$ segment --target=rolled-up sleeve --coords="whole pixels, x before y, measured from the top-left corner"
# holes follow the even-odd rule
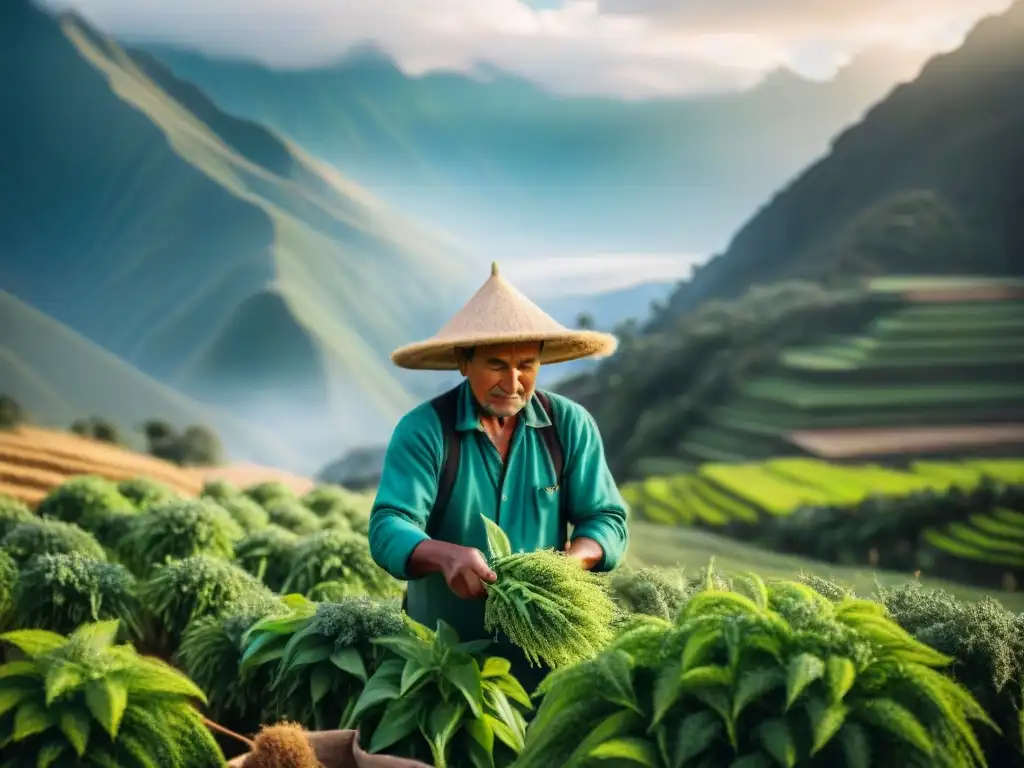
[[[609,571],[619,566],[624,558],[628,543],[627,506],[608,467],[598,426],[589,412],[578,405],[573,410],[570,430],[572,437],[566,459],[566,478],[569,494],[569,514],[573,529],[572,538],[591,538],[601,546],[604,556],[593,570],[598,571]]]
[[[379,566],[398,579],[408,580],[407,563],[415,547],[429,537],[425,530],[427,518],[436,497],[443,454],[443,440],[439,422],[432,410],[417,408],[400,420],[393,433],[386,452],[381,476],[369,523],[369,542],[372,557]]]

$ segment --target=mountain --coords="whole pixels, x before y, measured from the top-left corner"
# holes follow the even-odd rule
[[[650,312],[652,305],[666,298],[674,286],[672,282],[646,282],[624,288],[587,294],[572,294],[538,298],[536,302],[542,309],[564,325],[576,326],[581,315],[586,315],[596,328],[610,330],[620,323],[632,319],[640,320]]]
[[[73,15],[50,16],[25,0],[9,0],[0,7],[0,88],[7,118],[0,123],[2,289],[163,383],[269,431],[298,451],[304,460],[287,468],[310,472],[346,446],[385,437],[396,419],[432,384],[395,368],[386,357],[391,349],[441,325],[477,282],[453,243],[401,216],[289,140],[257,124],[225,114],[196,87],[179,79],[147,53],[124,49]],[[71,387],[78,373],[69,367],[51,386]],[[30,348],[23,350],[22,364],[36,370]]]
[[[145,48],[182,78],[197,84],[225,110],[278,129],[403,210],[422,217],[482,249],[501,256],[536,252],[664,252],[708,253],[721,246],[740,221],[787,178],[827,149],[827,140],[885,94],[899,78],[913,75],[913,65],[890,51],[876,50],[853,62],[831,82],[812,82],[785,70],[770,74],[759,86],[741,93],[693,98],[654,99],[632,102],[609,98],[557,96],[523,79],[490,68],[473,76],[445,71],[410,77],[380,51],[361,49],[332,66],[303,70],[274,70],[254,63],[218,58],[166,46],[150,45]]]
[[[654,329],[671,327],[678,314],[692,311],[707,300],[738,298],[752,285],[797,277],[838,278],[852,274],[939,273],[1021,274],[1024,270],[1024,226],[1018,213],[1024,208],[1024,183],[1018,170],[1024,165],[1024,2],[1018,1],[1003,14],[981,20],[955,51],[932,58],[914,81],[899,86],[855,124],[835,138],[827,155],[804,170],[763,205],[738,231],[724,252],[707,263],[673,293],[666,312],[651,325]]]
[[[13,397],[26,411],[34,424],[67,429],[75,419],[96,415],[113,420],[128,439],[138,426],[150,419],[163,419],[182,429],[194,423],[212,427],[234,453],[252,461],[267,461],[280,464],[294,464],[299,460],[295,453],[274,436],[222,411],[204,406],[153,379],[77,333],[7,293],[0,290],[0,393]],[[136,433],[135,443],[141,448],[141,437]]]

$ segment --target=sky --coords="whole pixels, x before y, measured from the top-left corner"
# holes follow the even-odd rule
[[[414,75],[438,69],[468,70],[481,61],[527,78],[557,93],[637,98],[728,90],[752,86],[766,73],[783,65],[814,79],[827,78],[859,52],[875,46],[893,46],[923,60],[934,52],[955,48],[978,18],[1007,9],[1011,0],[39,0],[50,7],[75,9],[103,30],[126,39],[174,43],[212,54],[251,59],[277,68],[312,67],[336,61],[351,45],[372,40],[385,49],[407,73]]]

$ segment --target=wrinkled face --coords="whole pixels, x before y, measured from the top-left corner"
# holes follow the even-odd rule
[[[468,359],[460,356],[460,371],[468,378],[473,394],[484,409],[493,416],[506,417],[514,416],[523,408],[532,396],[540,363],[541,343],[519,343],[475,347]]]

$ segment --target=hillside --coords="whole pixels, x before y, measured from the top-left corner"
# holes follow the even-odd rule
[[[827,155],[804,170],[769,200],[740,228],[726,250],[698,271],[692,281],[680,285],[663,316],[654,318],[652,329],[665,328],[676,314],[691,311],[705,300],[736,298],[752,285],[799,277],[838,278],[848,274],[953,273],[1024,274],[1024,225],[1018,215],[1024,204],[1024,184],[1018,171],[1024,161],[1024,98],[1020,97],[1024,70],[1024,2],[1016,2],[1005,14],[981,20],[956,51],[930,59],[916,79],[900,86],[834,140]]]
[[[812,283],[793,282],[755,288],[735,302],[711,302],[680,318],[671,330],[626,340],[621,352],[601,363],[595,372],[564,381],[558,389],[583,403],[595,416],[606,443],[610,463],[618,479],[691,470],[705,462],[743,462],[781,456],[817,456],[901,461],[911,456],[976,455],[1020,455],[1024,447],[1024,280],[877,279],[844,289],[828,290]]]
[[[349,442],[384,437],[396,417],[414,401],[419,381],[393,368],[386,354],[427,327],[437,327],[467,292],[461,258],[449,243],[392,212],[332,169],[261,126],[226,115],[193,86],[179,80],[148,55],[126,51],[73,16],[50,17],[25,0],[15,0],[0,7],[0,86],[7,114],[19,115],[0,129],[0,160],[6,181],[0,194],[7,213],[0,224],[5,290],[156,379],[273,433],[302,456],[288,468],[311,471]],[[38,370],[32,355],[46,345],[28,343],[19,356],[19,365]],[[76,374],[69,369],[44,383],[66,392]],[[288,366],[260,364],[265,359],[287,360]],[[441,283],[433,279],[439,270],[450,276]]]
[[[251,460],[286,465],[295,464],[300,458],[274,435],[226,412],[205,406],[158,382],[94,343],[4,291],[0,291],[0,393],[13,397],[29,415],[34,424],[66,430],[76,418],[99,416],[113,421],[122,433],[141,447],[144,438],[135,429],[149,419],[162,419],[182,429],[191,424],[202,424],[213,428],[231,453]]]
[[[363,46],[332,67],[302,70],[273,70],[257,64],[208,56],[164,46],[146,48],[181,77],[197,84],[227,111],[278,129],[391,202],[483,248],[532,253],[539,249],[567,252],[708,252],[719,247],[756,205],[803,166],[826,151],[829,139],[860,116],[899,80],[911,77],[916,67],[890,51],[871,51],[824,84],[808,81],[787,70],[777,71],[749,92],[693,98],[662,98],[631,102],[608,98],[556,95],[518,77],[491,68],[469,75],[447,71],[408,76],[385,53]]]

